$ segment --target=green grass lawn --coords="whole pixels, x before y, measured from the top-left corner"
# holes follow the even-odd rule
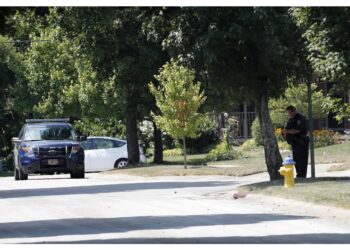
[[[238,176],[242,176],[265,172],[266,172],[266,168],[263,149],[261,148],[255,151],[249,151],[243,152],[244,157],[239,159],[226,161],[211,162],[206,160],[206,154],[188,155],[188,163],[189,167],[187,170],[183,169],[183,156],[170,156],[164,157],[164,164],[154,164],[152,163],[148,165],[140,167],[112,170],[107,173],[124,174],[143,176],[169,176],[202,175],[217,175]],[[350,162],[350,143],[341,144],[315,149],[315,159],[316,163],[323,163]],[[284,159],[287,155],[291,155],[291,152],[284,152],[282,156]],[[340,171],[341,169],[335,170]]]
[[[340,144],[319,148],[315,149],[315,162],[318,163],[331,163],[350,162],[350,143],[342,143],[344,144]]]
[[[263,151],[245,152],[245,157],[240,159],[234,160],[214,162],[207,162],[205,154],[191,155],[188,156],[188,169],[183,169],[183,156],[178,156],[164,157],[165,163],[160,165],[150,164],[145,166],[132,168],[118,169],[106,172],[108,174],[124,174],[142,176],[178,176],[213,175],[238,176],[243,176],[266,171],[266,167],[264,164]]]
[[[337,178],[335,177],[324,177],[326,178],[306,179],[301,181],[297,180],[296,183],[295,188],[287,189],[283,187],[283,181],[265,182],[242,186],[237,189],[240,191],[278,197],[303,201],[324,205],[329,205],[343,208],[350,209],[350,177]]]

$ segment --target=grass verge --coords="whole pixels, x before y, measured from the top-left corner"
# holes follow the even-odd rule
[[[242,186],[238,188],[239,191],[248,192],[265,195],[310,202],[315,204],[328,205],[343,208],[350,209],[350,177],[324,177],[314,179],[296,180],[295,188],[287,189],[283,187],[283,180],[268,182],[263,182]]]
[[[5,172],[0,172],[0,177],[7,177],[12,176],[15,174],[12,172],[7,172],[9,171]]]
[[[317,148],[315,150],[315,159],[316,163],[335,163],[346,162],[350,162],[350,153],[349,155],[350,149],[350,143],[341,143],[343,144],[338,144],[325,147]]]
[[[244,151],[244,158],[226,161],[208,162],[206,159],[206,154],[188,155],[188,163],[189,167],[187,170],[183,169],[183,156],[172,156],[164,157],[164,164],[150,164],[142,167],[121,169],[109,171],[107,173],[132,175],[141,176],[188,176],[211,175],[243,176],[264,172],[266,172],[266,168],[263,149],[259,147],[259,150],[253,151]],[[327,163],[350,162],[350,143],[345,143],[336,145],[315,149],[315,159],[316,163]],[[282,156],[284,159],[287,155],[291,155],[291,152],[284,152]]]
[[[264,163],[263,152],[261,151],[255,151],[251,152],[247,152],[244,158],[234,160],[213,162],[206,162],[206,154],[194,155],[189,155],[188,160],[188,169],[184,169],[183,164],[183,156],[164,157],[165,163],[160,165],[152,164],[140,167],[121,169],[104,172],[108,174],[122,174],[148,177],[159,176],[202,176],[206,175],[237,176],[244,176],[264,172],[266,171],[266,167]]]

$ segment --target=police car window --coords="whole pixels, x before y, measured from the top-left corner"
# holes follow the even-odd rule
[[[126,143],[121,141],[115,140],[113,140],[114,148],[122,147],[122,146],[126,144]]]
[[[25,131],[24,130],[23,140],[29,140],[27,141],[36,140],[74,140],[76,136],[74,131],[71,127],[67,126],[34,126],[32,127],[27,127]]]
[[[104,139],[95,139],[95,142],[97,149],[106,149],[113,148],[114,145],[112,140]]]

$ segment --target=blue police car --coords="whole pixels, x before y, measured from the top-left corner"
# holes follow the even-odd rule
[[[14,174],[15,180],[27,180],[30,173],[39,174],[70,173],[71,178],[84,178],[84,151],[79,142],[87,138],[83,136],[78,136],[73,127],[69,123],[69,119],[28,119],[20,132],[19,137],[12,138],[12,142],[14,146]]]

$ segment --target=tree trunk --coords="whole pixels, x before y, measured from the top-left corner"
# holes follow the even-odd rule
[[[154,131],[153,136],[154,134],[154,158],[153,162],[156,163],[162,163],[163,161],[163,147],[161,130],[157,127],[155,122],[153,122]]]
[[[282,158],[280,154],[277,141],[275,136],[274,129],[271,119],[268,107],[268,100],[267,96],[262,95],[260,99],[257,104],[257,109],[258,117],[262,135],[264,145],[265,159],[266,164],[269,176],[271,181],[282,178],[278,171],[281,166],[282,162]]]
[[[136,106],[131,104],[133,103],[130,103],[130,96],[126,93],[125,100],[125,108],[126,130],[127,146],[128,156],[128,164],[133,165],[138,165],[139,163],[140,156],[138,139],[137,130],[137,119],[136,115],[137,111],[135,107]]]
[[[183,151],[184,155],[184,168],[187,169],[187,160],[186,145],[186,140],[184,136],[183,139],[183,149],[184,153]]]

